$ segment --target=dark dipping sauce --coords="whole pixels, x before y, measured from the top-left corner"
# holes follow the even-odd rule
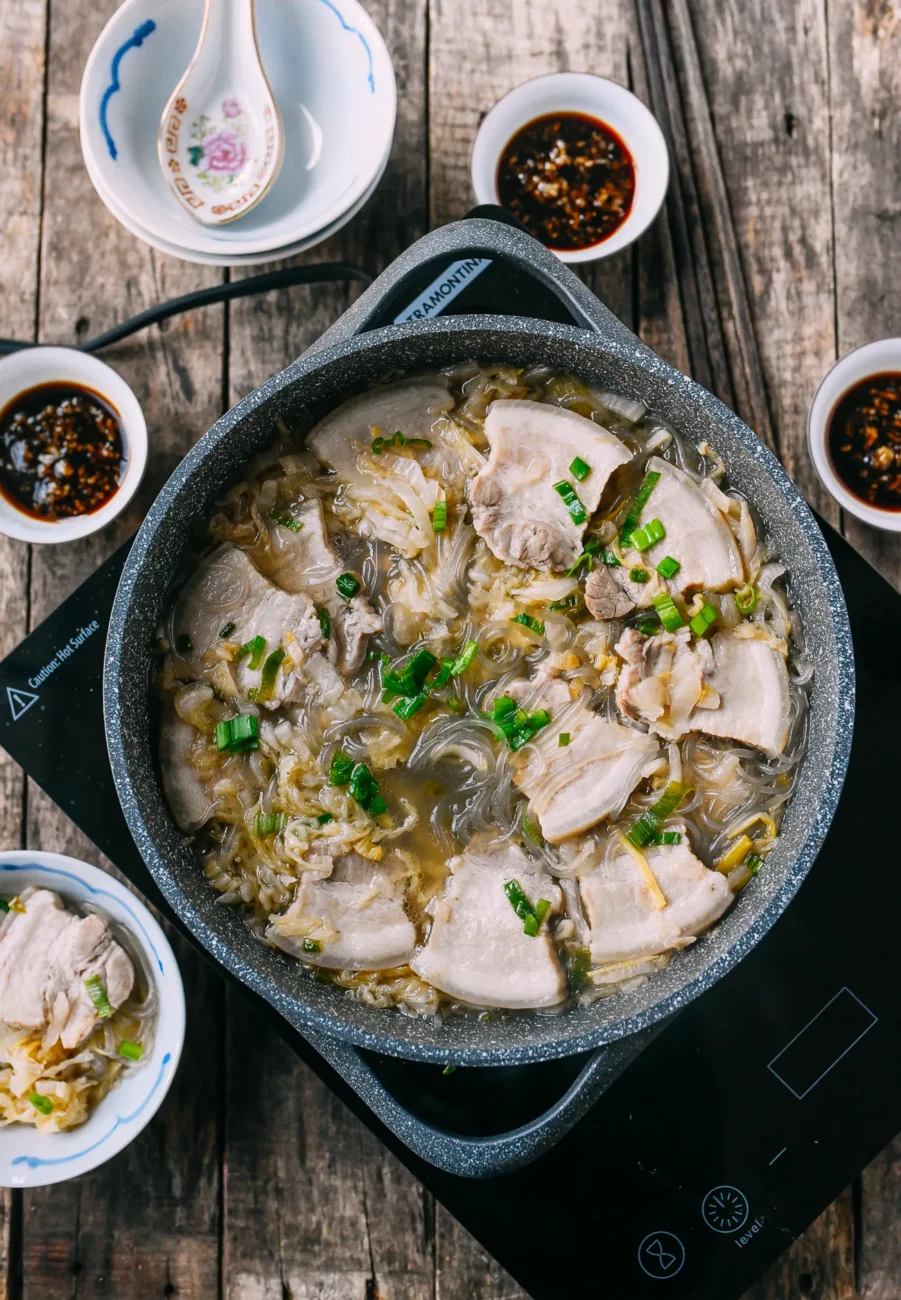
[[[833,408],[828,431],[828,448],[835,472],[852,494],[871,506],[894,511],[901,511],[901,373],[891,372],[870,376],[851,387]]]
[[[620,137],[602,121],[577,113],[560,113],[541,116],[521,128],[507,144],[498,164],[497,185],[499,202],[519,219],[547,248],[562,251],[579,251],[593,246],[609,238],[629,215],[635,193],[635,172],[632,157]]]
[[[0,494],[29,516],[50,522],[94,512],[104,505],[120,487],[124,456],[119,415],[104,398],[91,389],[71,383],[46,383],[20,393],[0,412]]]

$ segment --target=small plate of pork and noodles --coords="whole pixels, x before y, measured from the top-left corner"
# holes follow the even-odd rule
[[[767,865],[803,759],[811,672],[784,568],[750,502],[730,485],[729,469],[712,445],[693,446],[638,402],[555,371],[473,363],[379,385],[339,406],[302,437],[287,432],[215,506],[193,563],[160,628],[161,766],[170,809],[182,832],[193,837],[211,889],[242,913],[256,936],[355,998],[416,1017],[558,1010],[609,996],[649,979],[702,936]]]

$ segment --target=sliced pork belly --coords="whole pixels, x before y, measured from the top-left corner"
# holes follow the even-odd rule
[[[74,1049],[87,1039],[99,1019],[84,982],[98,975],[112,1008],[118,1008],[130,995],[134,981],[133,964],[122,947],[114,940],[106,920],[93,913],[82,917],[68,910],[59,895],[46,889],[28,888],[21,896],[25,912],[8,911],[0,923],[0,1021],[16,1027],[43,1033],[52,1024],[64,1049]]]
[[[704,694],[705,686],[701,656],[690,643],[691,631],[686,626],[673,634],[665,632],[648,637],[643,636],[633,628],[626,629],[614,649],[624,661],[617,680],[616,704],[625,715],[647,721],[652,732],[671,740],[679,739],[693,727],[692,714]]]
[[[314,498],[303,502],[294,512],[294,517],[304,526],[295,532],[273,522],[269,524],[270,546],[264,569],[278,586],[291,593],[305,593],[320,607],[327,609],[331,622],[332,634],[328,648],[329,658],[345,675],[355,672],[363,661],[370,636],[382,631],[382,621],[372,608],[366,595],[362,591],[347,602],[338,593],[335,583],[343,567],[330,542],[320,499]]]
[[[209,678],[216,658],[208,653],[223,646],[225,642],[243,644],[261,635],[267,644],[264,656],[283,646],[296,669],[279,670],[273,699],[267,703],[269,708],[297,697],[301,684],[297,669],[324,644],[315,605],[303,592],[289,593],[274,586],[259,571],[243,551],[225,542],[200,564],[179,595],[173,618],[176,645],[181,660],[198,677]],[[235,665],[236,684],[242,693],[259,688],[263,663],[254,670],[249,667],[249,655]],[[180,649],[180,637],[189,637],[191,649]],[[219,635],[228,622],[234,625],[226,639]]]
[[[404,909],[402,889],[386,872],[357,854],[349,854],[337,859],[332,875],[326,879],[305,878],[300,883],[295,900],[285,914],[270,918],[267,936],[271,942],[291,955],[309,963],[333,969],[372,970],[389,969],[407,963],[416,945],[416,931]],[[321,950],[312,952],[304,949],[304,939],[317,941]]]
[[[437,377],[404,380],[372,389],[345,402],[321,421],[309,435],[308,444],[320,462],[343,475],[354,471],[358,455],[371,449],[372,440],[377,434],[386,438],[399,431],[407,438],[431,438],[434,423],[454,405],[445,384]]]
[[[724,591],[741,584],[745,579],[742,556],[725,516],[689,475],[659,457],[652,457],[647,464],[647,470],[661,475],[642,512],[642,523],[658,518],[665,528],[665,538],[645,551],[636,562],[653,571],[657,563],[667,554],[680,562],[681,569],[666,585],[674,592],[689,592],[697,590]],[[643,604],[649,599],[648,595],[635,603]]]
[[[663,952],[702,932],[721,916],[730,905],[733,895],[723,874],[706,868],[683,840],[679,845],[648,847],[642,852],[666,900],[666,906],[659,909],[638,864],[625,850],[580,879],[580,887],[584,908],[590,927],[590,949],[592,962],[598,964],[635,958]]]
[[[504,890],[505,882],[516,879],[533,905],[543,898],[552,904],[551,914],[561,911],[563,894],[551,877],[537,869],[521,849],[509,844],[504,850],[471,845],[464,854],[448,863],[453,873],[447,879],[444,898],[433,904],[434,917],[427,944],[409,964],[422,978],[450,996],[467,1003],[495,1006],[513,1010],[549,1007],[560,1003],[567,995],[566,979],[544,921],[538,936],[528,937]]]
[[[595,715],[580,700],[552,718],[552,724],[539,732],[534,742],[535,754],[528,755],[513,780],[530,800],[530,811],[538,819],[544,838],[554,844],[589,829],[604,817],[617,816],[640,781],[657,770],[660,762],[660,745],[654,737]],[[560,747],[559,736],[562,731],[570,733],[570,743]]]
[[[565,479],[572,484],[585,508],[587,519],[597,510],[606,483],[615,469],[631,459],[632,454],[616,436],[577,413],[549,405],[518,400],[495,400],[489,408],[483,428],[492,450],[488,464],[470,485],[473,524],[498,559],[525,567],[556,570],[569,568],[580,553],[585,524],[575,525],[554,484]],[[592,468],[582,483],[574,480],[569,467],[577,456]]]
[[[781,653],[765,640],[740,636],[733,632],[724,631],[715,635],[710,643],[715,665],[707,683],[720,697],[720,707],[715,709],[699,708],[692,714],[691,727],[715,736],[727,737],[772,753],[782,753],[788,740],[790,725],[790,692],[786,663]]]
[[[179,717],[170,701],[167,707],[161,724],[160,747],[160,761],[163,784],[169,807],[177,824],[185,834],[195,834],[212,815],[214,804],[187,758],[188,748],[198,735],[196,728]]]
[[[623,618],[633,611],[637,603],[626,589],[622,583],[617,581],[615,576],[617,568],[597,562],[587,577],[584,594],[585,604],[589,611],[597,620],[608,621]]]

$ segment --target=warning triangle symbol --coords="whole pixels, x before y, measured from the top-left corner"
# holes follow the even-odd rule
[[[24,690],[7,687],[7,693],[13,721],[17,721],[38,699],[38,695]]]

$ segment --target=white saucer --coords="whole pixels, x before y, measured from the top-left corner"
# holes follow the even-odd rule
[[[113,196],[105,188],[99,176],[88,167],[89,174],[99,196],[107,208],[128,231],[144,242],[164,253],[197,264],[216,266],[255,266],[281,260],[309,250],[330,237],[343,227],[365,206],[377,187],[387,165],[389,150],[369,188],[347,212],[315,234],[275,250],[253,254],[232,254],[227,251],[215,254],[191,252],[151,233],[124,211]]]
[[[206,254],[233,265],[236,256],[266,260],[309,239],[345,216],[372,189],[390,148],[395,121],[396,95],[393,67],[383,40],[358,0],[256,0],[260,51],[285,124],[287,157],[273,191],[241,221],[216,229],[203,227],[184,212],[169,191],[156,159],[156,135],[160,116],[177,79],[190,60],[202,22],[204,0],[126,0],[100,35],[86,66],[81,93],[80,116],[82,150],[90,174],[104,202],[115,199],[117,219],[127,213],[130,223],[183,255]]]

